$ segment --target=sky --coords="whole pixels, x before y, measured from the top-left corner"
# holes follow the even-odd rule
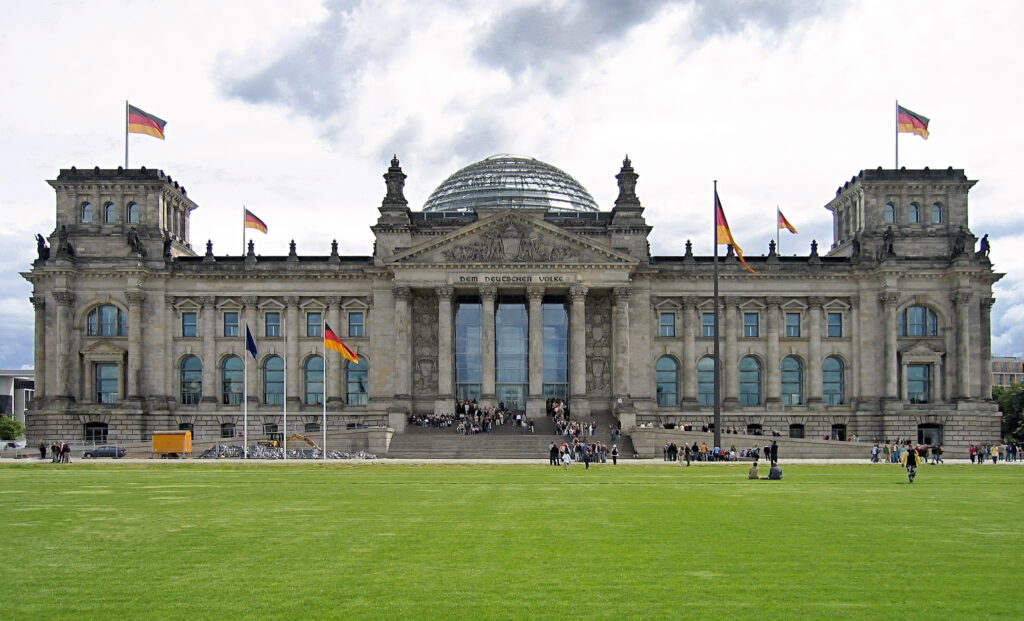
[[[863,169],[894,166],[894,101],[931,119],[929,140],[906,134],[899,137],[901,167],[963,168],[978,183],[971,192],[970,228],[978,237],[990,232],[994,268],[1005,275],[995,288],[993,354],[1024,356],[1024,256],[1010,251],[1024,245],[1024,212],[1018,198],[1024,116],[1017,113],[1024,87],[1012,68],[1024,59],[1024,2],[801,0],[641,0],[369,1],[319,0],[38,1],[0,0],[0,313],[0,369],[32,366],[32,288],[20,275],[35,257],[34,234],[54,231],[53,180],[61,168],[124,165],[125,100],[167,121],[165,141],[138,134],[130,136],[130,167],[160,168],[184,185],[198,206],[191,219],[192,245],[200,251],[209,238],[216,254],[241,253],[241,211],[244,204],[270,226],[268,235],[254,234],[258,254],[285,254],[293,238],[300,254],[327,254],[335,237],[343,254],[369,254],[389,159],[396,153],[407,176],[406,195],[415,210],[450,173],[488,156],[504,152],[532,156],[561,168],[579,181],[606,211],[617,196],[614,176],[627,153],[636,169],[654,255],[679,255],[690,238],[696,254],[711,254],[711,191],[715,179],[735,237],[748,255],[764,254],[774,233],[776,205],[801,232],[782,238],[781,253],[806,255],[813,239],[826,251],[832,243],[830,214],[823,208],[839,186]]]

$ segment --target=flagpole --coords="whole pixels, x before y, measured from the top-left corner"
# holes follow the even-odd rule
[[[246,255],[247,250],[246,245],[246,208],[243,203],[243,249],[242,253],[243,259]]]
[[[898,170],[899,168],[899,153],[898,149],[899,131],[899,109],[898,100],[896,100],[895,117],[894,130],[895,128],[895,169]]]
[[[247,359],[249,353],[247,346],[243,348],[243,436],[243,459],[247,459],[248,455],[248,432],[247,423],[248,419],[247,414]],[[246,327],[248,331],[247,321],[246,321]],[[243,339],[247,337],[243,336]]]
[[[721,391],[720,387],[721,369],[720,357],[719,284],[718,237],[718,218],[720,207],[717,191],[717,180],[714,180],[714,239],[713,243],[714,253],[713,288],[714,328],[714,344],[713,348],[714,366],[714,446],[721,447]]]
[[[129,120],[129,103],[126,98],[126,102],[125,131],[125,164],[124,168],[127,170],[129,167],[129,134],[128,130]]]
[[[287,321],[286,314],[283,313],[281,325],[284,332],[284,353],[283,358],[284,362],[283,369],[283,408],[282,413],[283,417],[282,428],[282,436],[283,459],[287,461],[287,440],[288,436],[287,423],[287,404],[288,384],[287,380],[288,376],[288,364],[287,360],[288,344]]]
[[[776,251],[778,255],[781,255],[781,247],[780,226],[781,212],[777,204],[776,232]]]
[[[323,459],[327,460],[327,423],[326,410],[327,396],[328,358],[326,351],[325,339],[326,335],[325,330],[325,318],[322,312],[321,317],[321,334],[323,358],[323,375],[322,379],[323,383],[322,404],[322,449]]]

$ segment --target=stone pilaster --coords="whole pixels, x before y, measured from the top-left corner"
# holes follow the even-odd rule
[[[262,384],[259,380],[259,359],[253,359],[252,355],[246,350],[246,327],[251,331],[256,325],[258,317],[257,307],[258,297],[248,296],[241,299],[243,306],[239,328],[239,336],[241,340],[241,354],[245,361],[245,374],[247,385],[247,400],[250,405],[255,405],[261,402],[262,390]],[[258,329],[253,334],[254,342],[256,341],[259,333]]]
[[[141,400],[141,370],[145,367],[142,343],[142,311],[146,296],[142,291],[133,290],[125,293],[128,304],[128,351],[126,377],[126,388],[127,398],[131,400]]]
[[[588,288],[583,285],[575,285],[570,288],[571,307],[570,312],[570,336],[569,340],[570,350],[570,409],[574,416],[581,418],[589,415],[589,402],[587,397],[586,374],[586,299]]]
[[[48,392],[46,358],[46,304],[45,297],[41,295],[34,295],[29,298],[34,308],[34,343],[35,395],[37,399],[49,396]]]
[[[823,402],[823,392],[821,367],[822,363],[821,345],[822,331],[822,318],[824,298],[812,296],[809,300],[809,336],[808,360],[806,384],[808,388],[808,406],[820,406]]]
[[[285,354],[286,358],[286,396],[288,408],[297,410],[302,400],[303,388],[301,384],[301,364],[299,358],[299,338],[301,322],[298,305],[300,299],[296,296],[287,296],[282,299],[286,306],[284,331],[287,342]]]
[[[979,326],[980,334],[980,361],[982,365],[979,375],[980,398],[986,400],[991,399],[992,389],[991,359],[992,355],[991,346],[991,309],[995,302],[995,297],[982,297],[979,310],[980,316]]]
[[[453,408],[454,393],[453,374],[454,357],[453,352],[453,287],[446,285],[435,288],[438,299],[438,340],[437,344],[438,370],[438,377],[437,398],[435,404],[435,414],[450,413]]]
[[[395,339],[396,347],[394,352],[396,373],[395,382],[395,398],[400,399],[411,399],[412,347],[411,289],[406,286],[396,286],[393,291],[395,308]]]
[[[324,351],[324,355],[330,358],[325,361],[325,384],[326,396],[328,405],[334,405],[344,402],[341,385],[341,378],[344,372],[346,360],[333,352]],[[324,301],[327,306],[326,313],[326,324],[330,326],[334,333],[340,337],[346,333],[341,326],[341,298],[336,296],[328,296]]]
[[[488,404],[495,402],[496,358],[495,323],[495,306],[497,291],[496,287],[490,286],[484,286],[479,289],[481,301],[481,323],[482,357],[483,363],[482,376],[481,399]]]
[[[696,318],[696,308],[697,298],[688,296],[682,298],[683,312],[683,324],[682,329],[683,335],[682,388],[682,405],[687,406],[697,406],[696,391],[696,377],[695,340],[697,332],[700,328],[700,324]]]
[[[879,295],[879,301],[883,308],[883,318],[882,331],[884,336],[885,350],[882,373],[885,378],[883,400],[900,402],[898,383],[900,370],[898,366],[897,353],[897,306],[900,294],[893,292],[884,292]]]
[[[724,390],[722,404],[723,408],[733,408],[738,407],[739,403],[738,351],[737,347],[738,317],[738,299],[734,297],[722,297],[721,300],[724,307],[724,320],[722,328],[725,339],[725,346],[723,354],[722,368],[724,380]]]
[[[970,347],[971,339],[970,311],[971,296],[969,291],[956,291],[949,296],[954,305],[956,318],[957,386],[954,394],[957,399],[971,399],[971,380],[970,367],[971,351]]]
[[[216,298],[211,295],[197,299],[201,305],[203,366],[203,382],[201,403],[218,403],[220,399],[220,388],[217,381],[218,360],[216,347],[217,325],[217,312],[215,304]]]
[[[766,404],[770,406],[777,406],[781,404],[781,370],[780,347],[780,314],[781,298],[772,296],[767,298],[766,318],[768,343],[767,348],[766,374],[767,380],[767,395]]]
[[[629,378],[629,301],[631,290],[627,287],[614,287],[613,292],[613,375],[614,397],[628,397],[630,393]]]
[[[67,291],[60,291],[52,293],[57,305],[57,342],[56,371],[54,397],[75,400],[70,391],[70,363],[78,357],[70,350],[71,342],[71,310],[75,300],[74,294]]]
[[[529,352],[528,365],[529,379],[527,406],[528,414],[534,416],[544,416],[543,381],[543,314],[542,307],[544,291],[544,287],[529,287],[527,289],[529,329],[528,342]]]

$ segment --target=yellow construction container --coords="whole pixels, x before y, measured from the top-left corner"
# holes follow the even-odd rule
[[[192,431],[179,431],[153,432],[152,439],[153,453],[163,456],[178,456],[182,454],[192,454]]]

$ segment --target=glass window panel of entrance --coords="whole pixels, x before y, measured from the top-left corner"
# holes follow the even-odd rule
[[[656,382],[657,404],[660,406],[673,406],[678,404],[678,364],[671,356],[661,356],[656,363]]]
[[[564,301],[546,301],[542,307],[542,318],[543,330],[542,334],[543,352],[543,395],[545,399],[559,398],[564,400],[568,400],[568,312]]]
[[[797,358],[793,356],[788,356],[782,360],[781,373],[781,397],[784,405],[803,405],[803,366],[801,361]]]
[[[844,366],[842,361],[833,355],[825,359],[822,367],[823,397],[825,404],[830,405],[840,405],[844,403]]]
[[[714,405],[714,368],[715,366],[713,357],[705,356],[700,359],[697,366],[698,400],[701,405]]]
[[[915,404],[930,403],[930,365],[926,364],[907,364],[907,398],[911,403]]]
[[[499,299],[495,317],[496,399],[512,411],[525,409],[528,384],[528,315],[525,302],[517,298]]]
[[[460,400],[480,400],[482,374],[481,318],[482,314],[481,304],[476,299],[461,299],[456,310],[455,320],[456,398]]]
[[[368,393],[367,387],[368,381],[368,366],[365,357],[360,356],[358,363],[348,362],[346,369],[346,401],[348,405],[367,405]]]
[[[761,377],[761,364],[754,356],[746,356],[741,361],[739,367],[740,393],[740,404],[744,406],[755,406],[761,404],[761,388],[762,384]]]

